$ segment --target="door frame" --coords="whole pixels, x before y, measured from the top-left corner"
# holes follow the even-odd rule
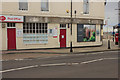
[[[61,47],[59,48],[66,48],[67,46],[67,29],[65,28],[60,28],[60,30],[64,29],[65,30],[66,30],[65,36],[66,34],[66,41],[65,39],[66,43],[66,46],[64,47],[59,46]],[[60,35],[59,34],[59,41],[61,45],[60,39],[61,39]],[[59,32],[61,33],[61,31]]]
[[[7,34],[7,50],[11,50],[9,49],[8,48],[8,29],[15,29],[15,35],[16,33],[16,27],[8,27],[7,25],[7,32],[6,30]],[[10,49],[12,50],[16,50],[17,48],[17,43],[16,45],[17,41],[17,39],[15,44],[16,48],[14,49]],[[16,40],[16,35],[15,38]]]

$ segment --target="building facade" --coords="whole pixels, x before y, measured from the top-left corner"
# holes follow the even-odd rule
[[[50,2],[50,0],[45,0],[45,2],[41,1],[42,2],[29,2],[29,0],[25,0],[25,2],[21,2],[20,0],[17,2],[2,2],[2,10],[0,14],[0,22],[1,27],[0,27],[2,38],[1,36],[2,44],[2,50],[21,49],[30,49],[49,48],[57,48],[70,47],[70,43],[72,40],[73,47],[95,46],[99,46],[102,45],[102,37],[103,32],[102,28],[104,20],[104,6],[105,8],[104,0],[101,2],[94,2],[94,0],[82,0],[82,2],[73,2],[72,7],[73,5],[73,15],[72,24],[73,22],[72,29],[72,37],[70,32],[71,28],[71,24],[70,26],[71,21],[70,14],[71,6],[70,8],[71,4],[70,2]]]

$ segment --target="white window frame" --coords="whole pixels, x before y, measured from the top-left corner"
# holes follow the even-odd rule
[[[66,29],[66,24],[60,24],[60,29]]]
[[[43,12],[46,11],[44,12],[49,11],[49,0],[41,0],[41,11]],[[44,6],[44,7],[43,8],[43,6]],[[43,9],[44,8],[46,9]]]
[[[7,24],[7,28],[16,28],[16,23],[8,23]],[[10,26],[10,24],[12,24],[12,26]],[[9,27],[8,25],[9,24]],[[13,25],[14,24],[14,27]]]
[[[83,0],[83,14],[89,14],[89,0]]]
[[[19,0],[19,10],[24,11],[28,11],[28,0]],[[24,5],[25,7],[26,8],[23,7]],[[22,4],[22,9],[21,7]]]
[[[23,26],[23,43],[26,44],[47,44],[48,42],[48,24],[46,23],[24,23]],[[32,28],[35,27],[34,29]],[[31,31],[32,29],[32,33]],[[35,33],[34,31],[35,29]],[[34,25],[34,26],[33,27],[33,25]],[[38,32],[37,33],[37,31],[38,31]],[[44,32],[44,33],[43,34],[43,32]]]

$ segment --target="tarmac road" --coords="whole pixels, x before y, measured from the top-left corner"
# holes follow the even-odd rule
[[[108,51],[104,52],[91,53],[75,54],[65,54],[58,56],[42,58],[26,59],[17,60],[3,61],[2,64],[3,69],[0,73],[2,73],[3,78],[118,78],[118,56],[119,52],[117,51]]]

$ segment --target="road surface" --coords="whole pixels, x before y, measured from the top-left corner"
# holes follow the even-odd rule
[[[28,59],[22,59],[6,61],[2,61],[2,67],[3,69],[0,73],[2,73],[3,78],[118,78],[118,56],[119,52],[117,51],[108,51],[104,52],[90,53],[72,54],[64,54],[59,56],[49,57],[42,58]]]

